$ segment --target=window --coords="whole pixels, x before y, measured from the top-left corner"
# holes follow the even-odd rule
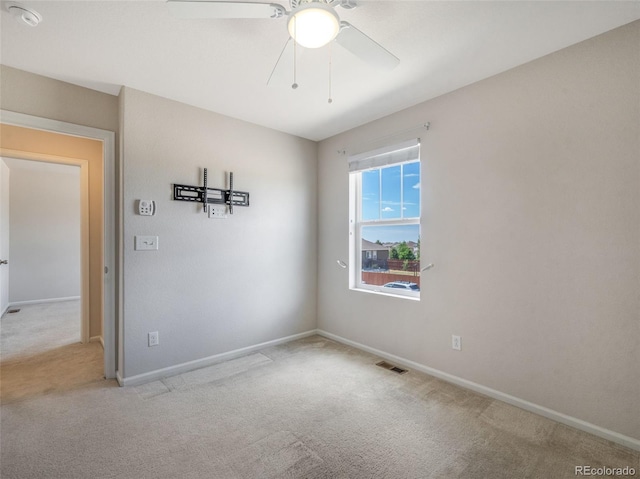
[[[421,185],[420,166],[420,147],[418,139],[389,147],[349,157],[350,183],[350,288],[419,298],[420,284],[420,220],[421,212],[420,189]]]

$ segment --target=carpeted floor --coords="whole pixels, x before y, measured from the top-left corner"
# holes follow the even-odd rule
[[[80,320],[80,300],[44,303],[16,306],[8,310],[18,309],[18,313],[5,313],[0,320],[1,331],[0,338],[0,356],[3,361],[19,357],[38,353],[75,343],[80,343],[81,339],[80,334],[81,327]]]
[[[380,359],[316,335],[198,370],[135,387],[119,388],[114,381],[102,381],[100,367],[92,377],[40,389],[32,387],[25,394],[19,381],[5,383],[7,371],[18,365],[2,366],[1,442],[0,475],[3,479],[53,478],[218,478],[222,479],[263,478],[355,479],[364,478],[575,478],[575,466],[633,467],[640,474],[639,453],[412,370],[402,376],[374,365]],[[96,355],[92,343],[73,352],[69,367],[84,354],[89,364]],[[42,374],[43,362],[34,362],[19,373],[24,376]]]
[[[20,306],[19,313],[7,313],[0,320],[0,399],[4,405],[16,400],[50,392],[68,390],[102,378],[104,365],[102,347],[98,342],[84,345],[80,343],[80,300]]]

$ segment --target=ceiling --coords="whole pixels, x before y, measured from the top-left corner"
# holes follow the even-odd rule
[[[320,140],[509,69],[640,18],[640,2],[598,1],[385,1],[359,0],[356,9],[348,10],[337,7],[338,14],[400,58],[400,65],[391,71],[377,71],[338,45],[312,50],[298,49],[297,89],[291,89],[293,57],[282,58],[277,74],[268,86],[267,81],[288,37],[286,20],[177,19],[171,16],[163,0],[129,1],[23,1],[19,3],[40,12],[44,20],[35,28],[18,23],[3,7],[1,22],[1,64],[116,95],[123,85],[309,139]],[[332,58],[332,103],[328,104],[329,76],[329,50]],[[289,10],[288,0],[280,0],[281,4]]]

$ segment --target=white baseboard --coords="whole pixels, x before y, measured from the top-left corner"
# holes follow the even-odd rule
[[[12,302],[9,303],[9,307],[23,306],[28,305],[35,304],[59,302],[79,300],[82,298],[79,296],[74,296],[70,297],[50,298],[46,299],[32,300]]]
[[[89,342],[100,342],[103,349],[104,351],[104,341],[102,336],[92,336],[94,337],[90,337]]]
[[[640,440],[601,427],[582,420],[527,401],[470,381],[421,364],[365,345],[322,330],[318,329],[317,334],[375,355],[398,364],[427,374],[457,385],[477,392],[547,418],[589,433],[632,449],[640,451]]]
[[[187,362],[165,368],[152,371],[129,377],[122,377],[119,370],[116,374],[116,379],[121,386],[135,386],[166,377],[183,373],[239,357],[254,352],[258,350],[314,335],[318,332],[314,329],[306,332],[293,335],[250,346]]]

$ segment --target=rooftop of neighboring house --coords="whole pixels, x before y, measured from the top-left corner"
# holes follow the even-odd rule
[[[365,251],[387,251],[392,247],[381,244],[372,242],[365,239],[362,239],[362,250]]]

